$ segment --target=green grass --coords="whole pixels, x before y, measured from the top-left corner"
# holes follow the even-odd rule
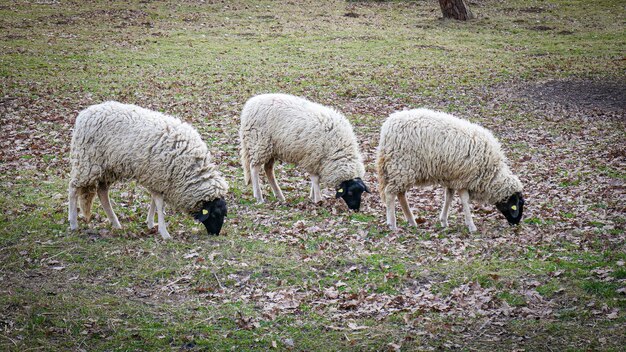
[[[626,172],[620,161],[624,137],[623,110],[617,118],[604,111],[542,105],[517,99],[515,93],[545,81],[577,79],[624,81],[623,5],[617,1],[516,1],[470,3],[478,19],[464,23],[440,20],[437,2],[403,1],[295,2],[291,1],[171,2],[120,1],[67,4],[52,2],[0,2],[0,310],[0,350],[220,350],[379,351],[401,346],[401,350],[619,350],[625,345],[624,280],[626,276],[622,187]],[[90,224],[79,219],[79,231],[68,231],[67,206],[68,158],[72,124],[78,110],[105,100],[119,100],[175,115],[193,124],[203,136],[230,185],[229,212],[222,237],[210,237],[188,216],[168,209],[167,222],[173,241],[164,241],[144,224],[150,197],[136,182],[118,183],[110,193],[123,230],[112,229],[97,199]],[[399,232],[388,231],[375,177],[375,153],[380,125],[390,112],[422,106],[452,112],[493,130],[510,160],[511,168],[525,184],[526,214],[521,226],[511,227],[489,207],[473,207],[479,234],[468,233],[458,203],[453,203],[448,229],[438,225],[441,189],[412,190],[408,196],[419,226],[410,229],[398,208]],[[372,194],[365,194],[362,212],[350,212],[329,186],[320,205],[310,203],[308,174],[294,165],[277,163],[277,177],[288,202],[280,204],[265,185],[266,205],[255,204],[250,187],[243,183],[237,147],[238,116],[245,100],[255,94],[278,91],[304,96],[344,112],[359,138]]]

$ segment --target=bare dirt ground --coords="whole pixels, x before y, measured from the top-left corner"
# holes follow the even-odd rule
[[[551,80],[529,84],[524,86],[510,87],[507,90],[514,92],[518,92],[513,94],[526,99],[533,100],[541,104],[556,104],[568,109],[582,109],[592,112],[595,117],[605,116],[624,119],[626,111],[626,82],[615,80],[589,79],[572,79],[570,80]]]

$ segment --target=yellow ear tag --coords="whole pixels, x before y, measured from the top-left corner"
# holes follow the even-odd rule
[[[336,191],[340,193],[343,192],[343,189],[341,188]]]
[[[204,215],[208,214],[208,210],[204,209],[202,211],[203,216]]]
[[[515,211],[516,209],[517,211],[517,206],[513,205],[512,204],[511,209]]]

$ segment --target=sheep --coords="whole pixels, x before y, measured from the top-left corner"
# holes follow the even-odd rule
[[[108,194],[109,187],[118,180],[134,179],[151,193],[151,203],[148,213],[147,223],[149,228],[153,227],[156,207],[158,222],[158,230],[163,239],[171,239],[166,227],[163,210],[165,202],[190,214],[204,225],[209,234],[219,234],[228,211],[224,198],[228,190],[228,184],[212,162],[207,146],[193,127],[177,118],[136,106],[111,101],[91,106],[80,112],[76,120],[71,143],[70,161],[72,166],[69,184],[69,221],[71,230],[77,230],[77,202],[86,220],[90,221],[92,201],[97,193],[105,212],[113,227],[120,230],[121,226],[111,206]]]
[[[397,197],[406,218],[410,225],[417,226],[406,199],[405,192],[415,185],[420,186],[439,184],[445,187],[443,207],[440,216],[440,222],[443,227],[447,226],[448,210],[455,191],[459,192],[466,223],[471,233],[477,230],[472,218],[469,203],[470,199],[483,203],[495,204],[497,208],[506,218],[510,224],[518,224],[522,217],[524,202],[522,195],[522,184],[517,176],[513,175],[507,165],[507,160],[501,149],[500,144],[490,131],[466,120],[444,113],[423,108],[392,113],[382,125],[377,155],[377,169],[380,195],[386,206],[387,223],[392,230],[396,230],[396,222],[394,202]]]
[[[285,199],[276,181],[273,167],[276,160],[293,163],[310,173],[311,185],[310,197],[316,204],[322,200],[320,183],[336,188],[336,198],[342,197],[349,208],[358,211],[360,207],[362,192],[371,192],[362,180],[365,170],[352,127],[348,120],[336,110],[295,96],[284,94],[264,94],[252,97],[245,104],[241,114],[241,124],[239,132],[241,146],[240,150],[241,162],[244,172],[244,180],[246,185],[252,182],[253,194],[259,204],[264,202],[259,180],[260,169],[263,167],[275,197],[284,203]]]

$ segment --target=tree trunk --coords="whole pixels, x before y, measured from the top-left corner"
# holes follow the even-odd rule
[[[464,0],[439,0],[439,2],[444,18],[451,18],[464,21],[474,18],[474,16],[466,4]]]

